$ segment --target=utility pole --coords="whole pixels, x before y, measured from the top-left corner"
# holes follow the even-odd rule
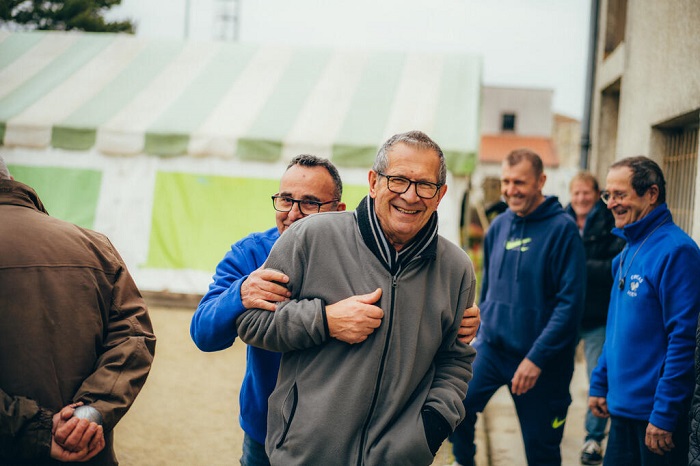
[[[240,0],[218,0],[218,7],[215,15],[215,22],[217,25],[217,38],[221,40],[238,41],[240,34]]]
[[[190,16],[190,0],[185,0],[184,29],[184,39],[188,39],[189,37],[189,22]]]
[[[596,54],[598,29],[599,25],[598,21],[599,7],[600,0],[591,0],[591,10],[589,26],[589,38],[585,95],[584,108],[581,133],[581,141],[579,167],[584,170],[588,170],[590,165],[589,160],[591,144],[591,127],[592,117],[591,113],[593,102],[593,96],[595,81],[597,52]]]

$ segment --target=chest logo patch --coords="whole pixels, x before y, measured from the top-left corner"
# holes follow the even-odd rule
[[[627,295],[631,297],[636,297],[639,287],[644,283],[644,279],[640,274],[635,274],[630,277],[630,285],[628,290]]]
[[[525,238],[521,239],[507,240],[505,247],[506,250],[515,250],[519,248],[520,252],[525,252],[530,248],[527,246],[532,240],[532,238]]]

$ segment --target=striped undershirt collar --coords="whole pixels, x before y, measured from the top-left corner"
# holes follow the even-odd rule
[[[383,232],[375,211],[374,198],[367,196],[362,200],[354,212],[364,241],[389,272],[393,275],[397,275],[403,268],[415,258],[434,258],[436,253],[438,230],[438,224],[437,211],[432,214],[427,224],[422,228],[411,242],[398,251],[390,244]]]

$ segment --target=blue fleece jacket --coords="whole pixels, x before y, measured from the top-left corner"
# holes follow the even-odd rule
[[[628,246],[613,261],[612,268],[614,279],[608,316],[605,345],[597,366],[591,377],[590,396],[605,397],[611,415],[649,422],[657,427],[670,432],[674,432],[681,411],[687,411],[694,386],[694,365],[695,335],[700,307],[700,289],[696,281],[700,271],[700,250],[695,242],[674,223],[666,204],[662,204],[641,219],[613,232],[627,240]],[[624,282],[620,289],[621,278]]]
[[[249,274],[264,264],[272,247],[280,236],[276,227],[264,232],[252,234],[233,244],[217,267],[208,291],[199,304],[192,318],[190,330],[191,337],[200,350],[209,352],[221,350],[230,347],[237,337],[235,321],[246,310],[241,302],[240,287]],[[267,401],[276,384],[280,361],[280,354],[254,347],[248,345],[245,373],[240,393],[240,414],[239,419],[242,429],[258,443],[264,444],[267,430]]]
[[[575,223],[564,210],[556,197],[548,195],[542,204],[527,216],[519,217],[509,209],[495,218],[487,233],[484,250],[484,269],[480,304],[482,321],[479,336],[491,345],[517,358],[527,358],[544,370],[549,363],[564,364],[563,372],[573,372],[573,355],[583,308],[586,276],[584,248]]]

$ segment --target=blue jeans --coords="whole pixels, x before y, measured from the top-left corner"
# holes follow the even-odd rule
[[[605,325],[588,330],[581,330],[580,336],[584,343],[584,352],[589,383],[592,372],[596,366],[602,350],[605,339]],[[608,419],[594,416],[589,408],[586,413],[585,420],[586,440],[594,440],[600,443],[605,437],[605,431]]]
[[[687,464],[689,447],[688,416],[686,410],[684,415],[680,416],[676,429],[672,436],[675,448],[662,456],[652,452],[645,446],[645,435],[648,422],[629,419],[615,416],[611,416],[611,424],[606,453],[604,457],[604,466],[678,466]]]
[[[265,450],[265,445],[258,442],[253,439],[246,433],[244,435],[242,449],[242,455],[240,459],[240,464],[243,466],[270,466],[269,460]]]

